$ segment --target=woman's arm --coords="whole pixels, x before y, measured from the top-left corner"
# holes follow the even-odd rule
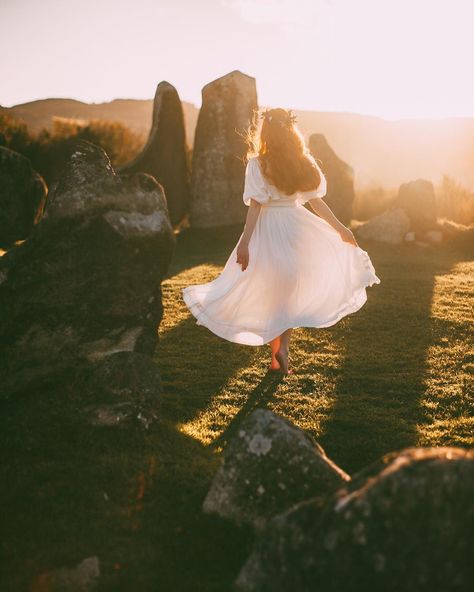
[[[251,198],[246,218],[245,227],[237,248],[237,263],[242,264],[242,272],[247,268],[249,260],[249,254],[248,245],[254,229],[262,206],[259,202]]]
[[[340,235],[343,241],[347,242],[355,246],[359,246],[351,230],[342,224],[323,200],[318,198],[308,200],[314,212],[331,225]]]

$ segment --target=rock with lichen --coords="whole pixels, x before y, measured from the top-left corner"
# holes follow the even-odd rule
[[[222,464],[212,483],[203,505],[204,511],[232,520],[239,524],[250,524],[257,528],[261,528],[269,518],[302,500],[316,496],[324,497],[348,483],[349,476],[326,456],[324,450],[303,431],[284,418],[266,409],[257,409],[244,420],[225,448]]]
[[[58,386],[66,379],[70,385],[76,375],[84,377],[106,358],[119,352],[140,353],[152,358],[157,342],[157,328],[162,318],[161,281],[167,271],[174,248],[174,237],[162,188],[151,175],[139,174],[122,178],[115,173],[105,152],[90,142],[81,141],[75,144],[64,171],[52,191],[43,216],[28,240],[8,251],[0,260],[0,373],[2,377],[2,396],[7,397],[21,391],[41,388],[43,384]],[[130,368],[143,369],[143,361],[132,358]],[[116,374],[122,364],[128,368],[126,359],[112,367]],[[153,376],[153,368],[146,375]]]
[[[252,120],[253,114],[257,107],[256,78],[234,71],[208,84],[202,89],[202,103],[196,128],[192,162],[190,224],[194,227],[205,228],[240,223],[245,220],[247,208],[241,199],[244,187],[245,165],[244,158],[247,152],[247,146],[243,136]]]
[[[472,585],[474,506],[472,502],[474,487],[474,450],[447,448],[412,448],[389,454],[355,476],[345,489],[336,493],[323,509],[316,499],[308,499],[274,518],[260,534],[253,551],[238,576],[236,587],[241,592],[281,592],[291,590],[302,592],[321,590],[328,592],[375,590],[395,592],[469,591]]]

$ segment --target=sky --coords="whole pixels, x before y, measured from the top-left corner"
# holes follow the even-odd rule
[[[321,111],[352,112],[373,115],[389,119],[416,118],[474,117],[474,77],[472,71],[474,52],[474,0],[79,0],[0,0],[0,105],[5,106],[51,97],[62,97],[97,103],[118,98],[152,99],[159,81],[166,80],[175,86],[182,100],[201,106],[201,89],[207,83],[233,70],[239,70],[256,78],[259,105]]]

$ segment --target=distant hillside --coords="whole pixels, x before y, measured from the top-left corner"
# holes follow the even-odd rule
[[[324,133],[337,154],[355,168],[357,189],[378,185],[395,188],[401,183],[421,177],[439,183],[444,173],[452,177],[474,192],[474,118],[452,118],[440,120],[404,120],[392,121],[370,116],[348,113],[301,111],[295,110],[299,125],[306,138],[312,133]],[[53,116],[82,119],[98,118],[119,121],[140,133],[147,133],[151,125],[152,109],[152,100],[117,99],[108,103],[89,104],[70,99],[52,98],[17,105],[5,110],[26,122],[33,131],[51,126]],[[183,102],[188,145],[192,146],[199,109],[193,103]]]
[[[50,98],[17,105],[10,108],[1,108],[17,118],[23,120],[32,131],[36,132],[45,127],[49,129],[52,127],[53,117],[60,117],[85,120],[94,119],[102,119],[118,121],[126,125],[135,132],[147,134],[151,125],[153,100],[117,99],[107,103],[86,103],[72,99]],[[188,145],[192,146],[195,127],[199,110],[191,103],[183,102],[183,107]]]

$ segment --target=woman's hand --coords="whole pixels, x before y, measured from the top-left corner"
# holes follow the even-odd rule
[[[248,244],[242,241],[238,244],[236,253],[237,257],[236,262],[242,265],[242,272],[247,268],[249,261],[249,253]]]
[[[357,247],[358,247],[358,244],[351,230],[345,226],[338,230],[342,240],[351,244]]]

